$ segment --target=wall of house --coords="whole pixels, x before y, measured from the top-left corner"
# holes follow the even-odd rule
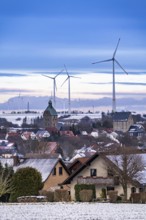
[[[101,192],[102,192],[102,188],[105,188],[106,190],[108,189],[104,186],[96,186],[96,198],[100,198]],[[124,194],[123,189],[121,185],[116,186],[114,187],[114,191],[117,191],[119,196],[122,194]],[[131,193],[131,188],[134,187],[130,184],[128,184],[127,193],[127,199],[130,199]],[[136,192],[139,192],[139,190],[137,187]],[[107,191],[106,191],[107,193],[109,192]]]
[[[88,176],[89,178],[90,174],[90,169],[97,169],[97,177],[107,177],[107,170],[105,161],[100,157],[99,159],[99,157],[95,159],[90,165],[90,166],[87,167],[76,176],[71,183],[70,194],[71,192],[71,199],[75,201],[75,192],[74,187],[77,183],[77,178],[80,176],[86,177]],[[96,192],[96,196],[100,195],[99,194],[99,190],[102,191],[99,189],[97,187]]]
[[[119,131],[126,132],[128,131],[131,125],[133,125],[134,122],[132,116],[129,116],[128,120],[122,121],[114,121],[113,124],[113,128],[114,132],[115,130]]]
[[[54,187],[58,186],[58,184],[63,182],[69,175],[60,162],[57,163],[55,169],[56,167],[56,175],[53,175],[52,172],[45,182],[43,188],[43,190],[47,190],[48,191],[51,187],[55,188]],[[62,175],[59,175],[59,167],[62,167]]]
[[[127,189],[127,199],[130,199],[131,193],[131,188],[134,186],[132,184],[128,184]],[[118,191],[118,195],[124,194],[123,189],[121,185],[117,186],[115,186],[115,191]],[[136,188],[136,193],[139,193],[139,188]]]

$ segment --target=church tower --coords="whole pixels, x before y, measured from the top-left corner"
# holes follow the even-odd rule
[[[56,127],[57,123],[57,113],[55,109],[54,109],[52,105],[52,101],[50,100],[48,104],[48,106],[45,110],[43,114],[44,124],[44,126],[45,128]]]

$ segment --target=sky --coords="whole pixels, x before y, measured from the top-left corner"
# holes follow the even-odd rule
[[[63,69],[65,64],[68,73],[79,78],[71,78],[71,99],[91,98],[96,99],[104,97],[112,97],[112,62],[105,63],[91,64],[94,62],[113,58],[112,57],[120,37],[120,42],[116,54],[116,59],[128,73],[127,76],[116,64],[115,68],[116,76],[116,94],[117,98],[124,97],[134,97],[138,99],[146,97],[146,0],[109,0],[47,0],[0,0],[0,103],[7,101],[10,97],[31,95],[40,96],[53,95],[53,80],[52,80],[41,75],[44,74],[53,77]],[[65,71],[56,78],[57,89],[56,96],[62,98],[68,98],[68,83],[63,83],[67,76]]]

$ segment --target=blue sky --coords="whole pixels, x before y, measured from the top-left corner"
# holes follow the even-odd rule
[[[109,95],[111,98],[112,90],[111,84],[112,80],[111,70],[112,66],[108,63],[93,65],[91,63],[99,60],[111,58],[115,49],[118,39],[121,38],[116,57],[122,66],[129,72],[128,76],[123,74],[121,70],[116,66],[116,78],[116,90],[118,94],[133,95],[137,94],[139,98],[141,93],[143,98],[146,89],[144,86],[146,75],[146,0],[135,1],[131,0],[72,0],[0,0],[0,79],[1,102],[5,101],[10,97],[18,95],[19,91],[23,93],[22,95],[50,95],[52,92],[52,82],[41,76],[41,72],[48,71],[48,74],[55,74],[61,70],[65,63],[69,73],[73,75],[75,74],[80,76],[81,80],[74,79],[71,84],[72,98],[92,98],[98,98]],[[65,75],[58,77],[58,85],[57,96],[67,98],[67,84],[61,88],[60,86],[65,78]]]

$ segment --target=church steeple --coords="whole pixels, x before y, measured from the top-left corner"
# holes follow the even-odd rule
[[[49,99],[48,106],[45,110],[43,114],[44,122],[44,124],[45,128],[52,127],[56,127],[57,123],[57,113],[53,106],[52,105],[52,101],[50,100]]]
[[[49,100],[48,104],[51,109],[52,107],[52,102],[53,101]]]

